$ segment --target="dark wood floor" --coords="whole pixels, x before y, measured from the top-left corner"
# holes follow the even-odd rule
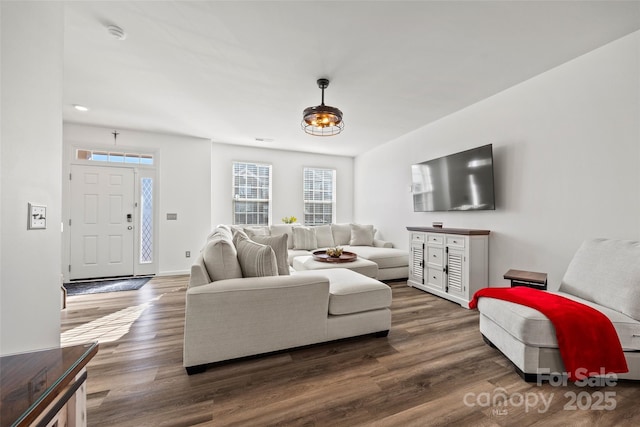
[[[478,330],[478,313],[410,287],[404,282],[393,283],[392,330],[387,338],[364,337],[336,342],[220,365],[194,376],[187,376],[182,366],[182,340],[187,276],[154,278],[140,290],[70,297],[62,318],[63,344],[99,339],[100,351],[88,366],[88,425],[93,426],[257,426],[280,425],[309,426],[424,426],[434,425],[489,426],[640,426],[640,383],[620,382],[615,387],[601,388],[526,384],[501,354],[484,344]],[[501,401],[501,396],[508,399],[506,405],[492,405],[491,400]],[[572,394],[578,399],[572,409]],[[604,392],[610,393],[603,401]]]

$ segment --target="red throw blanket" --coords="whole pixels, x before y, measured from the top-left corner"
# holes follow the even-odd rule
[[[626,360],[617,334],[610,320],[598,310],[564,297],[539,290],[525,287],[516,287],[512,288],[483,288],[475,293],[469,306],[472,310],[477,307],[478,299],[484,297],[500,299],[534,308],[548,317],[555,327],[557,340],[561,356],[570,379],[579,380],[601,373],[601,368],[606,373],[621,373],[628,372]]]

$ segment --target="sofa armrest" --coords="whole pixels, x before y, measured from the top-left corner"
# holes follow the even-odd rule
[[[391,248],[393,248],[393,243],[377,239],[374,239],[373,244],[374,247]]]
[[[321,276],[277,276],[220,280],[206,285],[189,288],[186,294],[186,303],[183,362],[186,367],[204,364],[319,342],[326,339],[329,295],[329,279]]]
[[[189,288],[204,285],[211,283],[211,280],[209,275],[204,264],[203,255],[199,254],[195,262],[191,267],[191,272],[189,282]]]

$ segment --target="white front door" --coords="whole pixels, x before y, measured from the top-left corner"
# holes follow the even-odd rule
[[[134,171],[129,168],[71,165],[70,207],[70,267],[69,276],[70,280],[134,275],[134,267]]]

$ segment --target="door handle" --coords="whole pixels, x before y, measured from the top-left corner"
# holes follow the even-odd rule
[[[128,230],[132,230],[133,228],[133,226],[128,226],[127,228]]]
[[[127,214],[126,216],[127,222],[132,222],[132,214]]]

